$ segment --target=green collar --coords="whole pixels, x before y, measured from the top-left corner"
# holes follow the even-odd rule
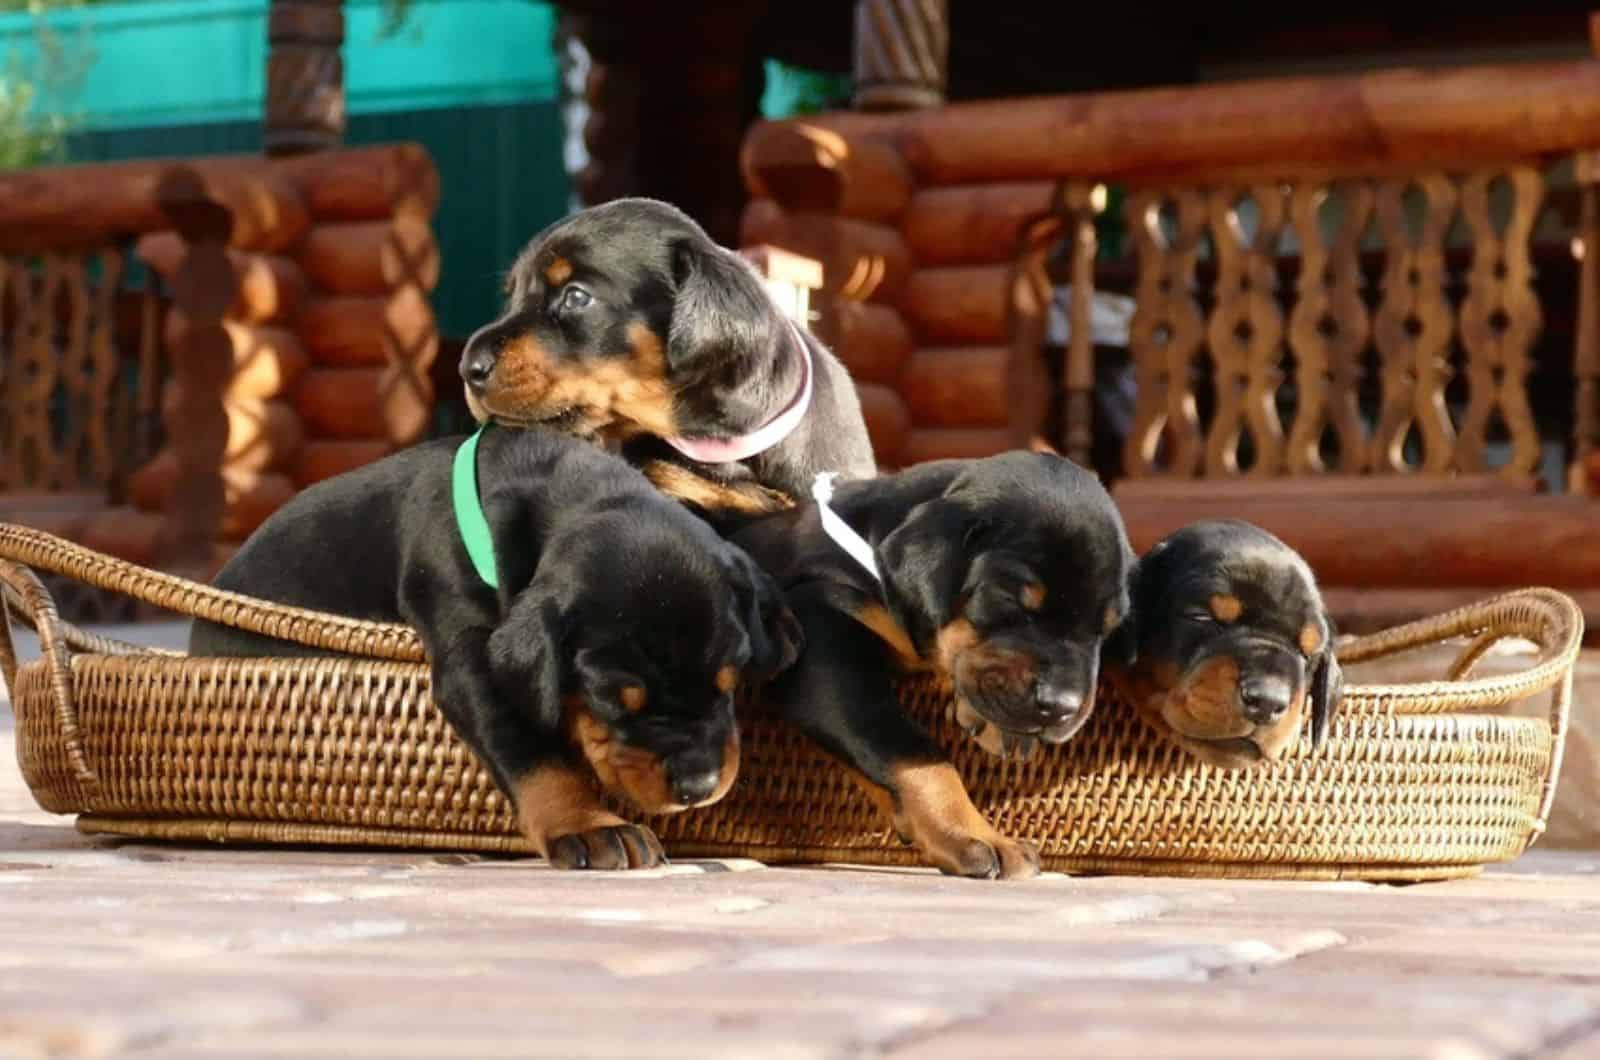
[[[498,583],[492,537],[480,500],[477,481],[476,452],[484,428],[480,428],[460,445],[455,454],[452,473],[452,500],[459,534],[470,559],[480,577],[489,587],[498,589]]]

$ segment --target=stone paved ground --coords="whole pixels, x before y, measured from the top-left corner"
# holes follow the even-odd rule
[[[927,872],[767,868],[744,862],[680,864],[656,874],[559,874],[530,861],[105,843],[35,809],[15,769],[8,711],[0,709],[0,1056],[266,1057],[359,1056],[762,1057],[1255,1057],[1600,1058],[1600,855],[1538,851],[1475,880],[1401,888],[1352,884],[1048,878],[1013,885],[949,880]]]

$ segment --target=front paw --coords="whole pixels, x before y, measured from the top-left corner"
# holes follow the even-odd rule
[[[947,874],[979,879],[1021,879],[1037,876],[1041,868],[1038,853],[1030,844],[1005,837],[997,831],[972,803],[958,773],[949,763],[940,762],[905,766],[895,770],[892,819],[898,834],[914,843],[934,865]]]
[[[652,830],[642,825],[619,823],[552,837],[544,844],[551,867],[565,869],[619,870],[651,868],[668,862],[662,847]]]
[[[970,835],[948,835],[924,845],[924,850],[936,867],[946,874],[977,879],[1024,879],[1036,876],[1040,873],[1039,855],[1031,844],[992,833],[982,837]]]

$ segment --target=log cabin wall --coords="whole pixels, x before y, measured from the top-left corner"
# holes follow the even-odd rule
[[[0,226],[8,280],[44,309],[0,323],[5,432],[0,439],[0,512],[137,562],[209,574],[239,542],[297,490],[421,439],[431,426],[434,402],[430,371],[438,343],[429,296],[438,279],[438,255],[429,223],[438,200],[438,175],[424,150],[404,144],[271,160],[253,156],[47,168],[0,176]],[[160,444],[129,468],[116,462],[127,450],[126,403],[110,401],[117,361],[137,360],[139,407],[161,416]],[[122,263],[137,262],[160,278],[141,296],[139,326],[116,331],[105,323]],[[45,328],[40,313],[64,296],[67,327]]]
[[[1138,548],[1195,517],[1252,517],[1301,547],[1330,584],[1355,589],[1460,587],[1468,593],[1537,580],[1587,592],[1600,604],[1600,571],[1593,564],[1590,480],[1600,435],[1600,341],[1595,150],[1600,147],[1600,61],[1575,61],[1279,80],[955,105],[905,114],[833,114],[757,126],[747,138],[742,164],[753,196],[741,238],[786,247],[825,262],[818,328],[858,377],[881,462],[891,468],[934,457],[982,455],[1029,442],[1047,427],[1047,406],[1065,407],[1066,430],[1049,440],[1088,463],[1092,351],[1088,342],[1096,218],[1108,183],[1123,190],[1136,277],[1129,350],[1139,384],[1117,495]],[[1579,284],[1566,496],[1534,496],[1542,443],[1527,397],[1528,354],[1544,320],[1531,280],[1530,240],[1554,169],[1577,171]],[[1043,362],[1046,301],[1064,273],[1072,280],[1071,343],[1060,366]]]

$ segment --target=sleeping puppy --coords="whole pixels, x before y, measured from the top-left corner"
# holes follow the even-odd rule
[[[732,703],[737,685],[764,680],[792,662],[800,649],[799,631],[770,578],[690,512],[657,492],[640,473],[598,449],[554,432],[485,429],[467,449],[459,438],[430,441],[307,489],[265,521],[219,574],[216,586],[281,603],[415,627],[431,663],[433,695],[446,717],[512,801],[523,833],[557,867],[608,868],[648,867],[663,859],[651,830],[626,821],[607,810],[591,781],[655,814],[714,803],[731,787],[740,757]],[[191,654],[237,656],[328,654],[197,620],[191,634]],[[456,512],[480,504],[490,556],[469,554]],[[452,491],[465,489],[474,500],[457,500]]]
[[[1303,559],[1275,536],[1246,522],[1223,520],[1194,523],[1163,539],[1138,561],[1132,580],[1132,611],[1112,641],[1120,658],[1137,658],[1131,666],[1109,665],[1108,673],[1143,717],[1201,760],[1223,769],[1247,768],[1279,757],[1298,737],[1309,700],[1313,745],[1321,742],[1342,695],[1343,677],[1332,647],[1333,632],[1313,576]]]
[[[1030,876],[1039,870],[1035,851],[998,833],[974,806],[958,774],[926,733],[902,712],[894,687],[897,672],[931,670],[949,678],[956,696],[956,718],[990,750],[1003,755],[1026,754],[1037,742],[1062,743],[1081,727],[1092,711],[1103,639],[1127,611],[1126,578],[1133,559],[1118,512],[1094,476],[1061,457],[1015,451],[985,459],[930,462],[878,479],[839,484],[828,509],[814,503],[747,523],[730,536],[777,579],[804,632],[807,649],[800,662],[767,687],[762,696],[839,759],[905,838],[945,873],[985,878]],[[875,574],[829,534],[832,514],[849,527]]]
[[[505,314],[470,337],[459,363],[469,405],[477,419],[520,428],[536,424],[619,446],[621,453],[664,491],[707,512],[759,513],[787,507],[822,470],[869,478],[876,470],[856,391],[839,361],[777,306],[756,271],[738,255],[715,244],[686,214],[662,202],[634,197],[592,207],[552,226],[529,243],[510,271]]]

